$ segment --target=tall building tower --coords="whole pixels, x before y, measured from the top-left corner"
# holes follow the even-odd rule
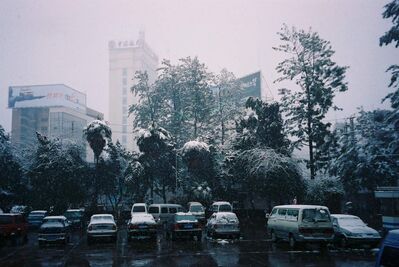
[[[109,42],[109,120],[112,130],[113,141],[116,142],[118,140],[123,146],[129,150],[137,150],[137,148],[133,126],[133,115],[129,115],[129,106],[138,102],[138,98],[129,90],[135,82],[134,78],[136,71],[147,71],[150,83],[154,82],[156,78],[156,70],[158,66],[158,57],[146,43],[144,32],[139,32],[139,38],[136,42],[132,41],[116,41],[114,40]]]

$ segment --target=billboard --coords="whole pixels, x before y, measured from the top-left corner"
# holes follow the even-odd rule
[[[60,106],[67,107],[85,112],[86,110],[86,95],[67,86],[62,84],[57,84],[53,85],[45,85],[23,86],[9,86],[8,105],[9,108],[20,108],[43,107]]]
[[[252,74],[250,74],[238,79],[241,85],[241,90],[242,98],[246,98],[250,97],[261,98],[261,75],[260,71]]]

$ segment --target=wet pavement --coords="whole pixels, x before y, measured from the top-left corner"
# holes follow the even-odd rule
[[[201,241],[193,240],[186,240],[170,241],[165,239],[160,232],[157,241],[136,240],[128,243],[126,237],[126,230],[122,229],[118,234],[118,240],[116,244],[107,242],[88,245],[84,233],[75,232],[69,244],[65,246],[59,246],[55,245],[39,248],[36,233],[30,233],[28,244],[18,244],[14,247],[10,244],[3,245],[0,249],[0,266],[20,267],[75,266],[83,267],[112,266],[206,266],[274,266],[278,267],[293,266],[365,266],[374,266],[375,251],[367,249],[336,249],[332,247],[324,251],[320,250],[318,246],[306,247],[300,250],[291,250],[286,243],[275,244],[266,238],[263,232],[244,232],[241,240],[212,240],[204,237]]]

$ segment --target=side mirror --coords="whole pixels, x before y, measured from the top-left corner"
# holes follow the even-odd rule
[[[265,218],[268,219],[270,218],[270,214],[268,213],[266,213]]]

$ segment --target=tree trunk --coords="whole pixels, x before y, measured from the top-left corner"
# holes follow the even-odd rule
[[[162,195],[164,203],[167,203],[166,194],[166,189],[165,185],[163,185],[162,190]]]
[[[307,96],[307,121],[308,135],[309,155],[310,178],[313,179],[315,178],[314,157],[313,151],[313,147],[312,118],[312,105],[311,100],[310,89],[308,85],[306,90]]]

